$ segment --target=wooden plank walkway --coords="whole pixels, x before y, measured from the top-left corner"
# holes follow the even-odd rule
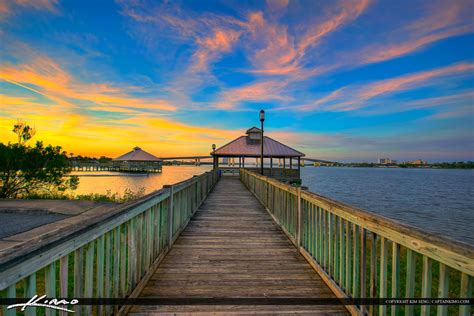
[[[202,205],[162,262],[141,293],[141,298],[326,298],[335,296],[273,221],[260,203],[243,185],[238,178],[223,177]],[[245,314],[317,314],[346,315],[348,311],[342,306],[306,305],[179,305],[157,306],[134,306],[129,315],[170,314]]]

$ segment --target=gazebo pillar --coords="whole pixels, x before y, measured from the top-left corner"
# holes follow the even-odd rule
[[[292,168],[292,157],[290,157],[289,160],[289,166],[291,170]]]
[[[269,175],[270,177],[273,176],[273,159],[274,158],[270,157],[270,170]]]
[[[298,157],[298,170],[300,173],[301,163],[301,157]]]

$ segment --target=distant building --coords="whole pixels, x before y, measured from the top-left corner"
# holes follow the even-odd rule
[[[378,160],[378,164],[386,165],[388,164],[392,164],[396,163],[396,160],[392,160],[389,158],[379,158]]]
[[[428,162],[420,159],[417,159],[413,161],[409,161],[405,162],[406,164],[417,165],[426,165],[427,163]]]

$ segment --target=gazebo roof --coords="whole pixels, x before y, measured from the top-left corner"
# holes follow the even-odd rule
[[[112,160],[119,161],[162,161],[162,160],[155,156],[143,150],[139,147],[135,147],[133,150],[125,154],[114,159]]]
[[[240,136],[240,137],[221,147],[212,152],[211,155],[220,156],[227,156],[260,157],[260,153],[261,149],[259,140],[250,139],[249,136]],[[269,137],[264,136],[264,157],[302,157],[306,155]],[[256,128],[251,128],[246,132],[253,131],[255,129],[260,130]]]
[[[256,133],[256,132],[260,133],[261,131],[262,130],[258,128],[254,126],[254,127],[251,128],[246,131],[246,134],[252,133]]]

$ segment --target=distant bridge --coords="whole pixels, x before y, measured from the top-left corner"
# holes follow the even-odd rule
[[[335,162],[323,160],[313,158],[309,158],[303,157],[300,159],[303,160],[313,162],[317,162],[321,163],[330,164],[335,163]]]
[[[160,159],[165,160],[181,160],[192,159],[203,159],[212,158],[212,156],[208,155],[210,156],[190,156],[172,157],[167,157],[161,158],[160,156]]]
[[[199,164],[201,159],[209,159],[213,157],[209,155],[210,156],[185,156],[167,157],[161,158],[159,159],[166,160],[175,160],[179,161],[186,160],[193,160],[197,161],[195,162]],[[304,161],[315,163],[329,164],[333,164],[335,162],[330,161],[313,158],[301,157],[301,160]]]

